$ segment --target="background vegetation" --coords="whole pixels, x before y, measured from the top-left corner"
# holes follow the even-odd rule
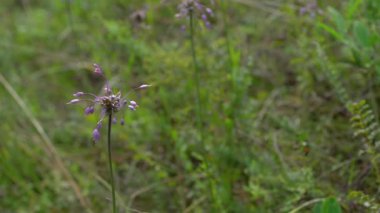
[[[90,136],[99,115],[84,116],[82,107],[65,105],[76,91],[100,92],[103,82],[92,74],[92,63],[99,63],[111,79],[112,85],[126,91],[142,83],[148,83],[154,86],[133,96],[141,106],[135,113],[126,112],[126,126],[115,126],[113,133],[114,160],[119,210],[124,212],[378,212],[380,208],[380,169],[378,134],[380,78],[380,0],[317,1],[287,0],[261,1],[257,0],[201,1],[214,11],[211,30],[206,28],[201,20],[195,20],[195,50],[199,62],[202,111],[202,141],[196,125],[195,85],[187,19],[176,19],[178,1],[138,0],[131,1],[121,0],[104,1],[98,0],[1,0],[0,12],[0,212],[110,212],[110,192],[105,139],[94,145]]]

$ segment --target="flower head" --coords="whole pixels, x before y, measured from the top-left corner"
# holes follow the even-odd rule
[[[321,14],[322,12],[319,8],[317,2],[318,1],[311,1],[309,2],[299,9],[299,13],[300,15],[304,15],[309,14],[311,18],[316,18],[314,17],[318,14]]]
[[[126,96],[124,98],[120,91],[116,93],[113,92],[101,68],[98,64],[94,64],[94,73],[105,78],[106,82],[104,89],[104,93],[102,95],[98,96],[91,93],[79,92],[74,93],[72,96],[77,97],[66,104],[85,103],[87,105],[84,111],[85,115],[89,115],[95,113],[95,107],[98,106],[101,108],[101,117],[92,133],[93,140],[97,142],[100,138],[100,127],[101,129],[103,119],[107,116],[112,114],[113,115],[118,112],[126,108],[129,101],[128,108],[135,111],[138,106],[136,102],[132,100],[128,100]],[[143,84],[133,90],[143,89],[149,87],[151,86],[147,84]],[[114,115],[113,123],[117,123],[117,119]],[[122,118],[119,124],[124,125],[124,121]],[[130,92],[126,93],[127,96]]]
[[[210,18],[214,16],[212,9],[205,6],[206,5],[201,4],[199,0],[183,0],[181,4],[178,7],[179,12],[176,15],[177,18],[185,18],[190,16],[191,12],[195,18],[196,17],[201,20],[202,20],[204,24],[207,28],[211,28],[211,25]]]

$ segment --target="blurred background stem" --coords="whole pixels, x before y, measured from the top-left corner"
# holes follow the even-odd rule
[[[202,107],[200,89],[200,72],[199,65],[197,60],[195,48],[194,33],[194,13],[191,9],[190,12],[190,16],[189,20],[190,30],[190,37],[191,45],[192,57],[194,69],[194,76],[195,86],[196,92],[195,90],[196,100],[196,115],[198,132],[200,135],[200,140],[202,144],[204,137],[204,135],[202,125]]]
[[[228,2],[224,0],[221,0],[221,9],[222,17],[224,28],[224,35],[226,42],[226,46],[228,58],[228,65],[230,78],[231,88],[232,88],[231,103],[229,106],[228,113],[228,118],[230,119],[231,123],[227,128],[229,129],[229,141],[235,141],[236,137],[236,112],[235,108],[237,97],[236,80],[236,76],[235,69],[236,69],[233,57],[233,48],[231,44],[230,33],[228,21]]]

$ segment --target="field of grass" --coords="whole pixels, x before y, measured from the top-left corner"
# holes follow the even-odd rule
[[[107,121],[103,123],[100,140],[93,144],[92,133],[100,117],[99,108],[94,114],[85,116],[83,105],[67,105],[77,90],[99,94],[103,92],[104,80],[92,72],[94,62],[101,66],[115,93],[120,90],[123,94],[143,84],[150,84],[149,88],[130,93],[129,98],[140,104],[136,111],[127,110],[116,114],[118,121],[125,118],[125,125],[112,125],[112,159],[118,212],[304,212],[325,213],[348,212],[380,212],[380,125],[380,1],[376,0],[267,0],[199,0],[203,7],[199,7],[196,0],[187,0],[188,6],[176,0],[1,0],[0,8],[0,212],[112,212],[112,199],[107,150]],[[179,9],[188,13],[178,17]]]

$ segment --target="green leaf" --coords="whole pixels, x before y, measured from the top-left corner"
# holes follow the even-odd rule
[[[335,198],[328,198],[323,201],[316,204],[313,209],[313,213],[340,213],[342,212],[339,204],[336,200]]]
[[[343,41],[344,37],[341,34],[331,27],[323,23],[318,23],[318,25],[317,26],[322,29],[329,33],[336,39],[340,41]]]
[[[347,31],[347,27],[345,19],[342,15],[342,14],[338,12],[338,11],[331,7],[329,7],[328,10],[329,14],[330,12],[331,17],[337,28],[340,33],[344,35]]]
[[[353,28],[354,34],[356,40],[359,44],[360,45],[364,47],[370,47],[371,45],[371,43],[370,34],[368,29],[362,22],[356,21],[355,20]]]
[[[325,200],[323,204],[323,208],[322,209],[323,213],[341,213],[341,209],[339,204],[336,200],[335,198],[329,198]]]
[[[350,19],[352,18],[355,13],[356,12],[363,1],[364,0],[351,0],[349,3],[348,8],[346,13],[346,17]]]
[[[322,211],[323,202],[318,202],[314,207],[312,211],[314,213],[321,213]]]

